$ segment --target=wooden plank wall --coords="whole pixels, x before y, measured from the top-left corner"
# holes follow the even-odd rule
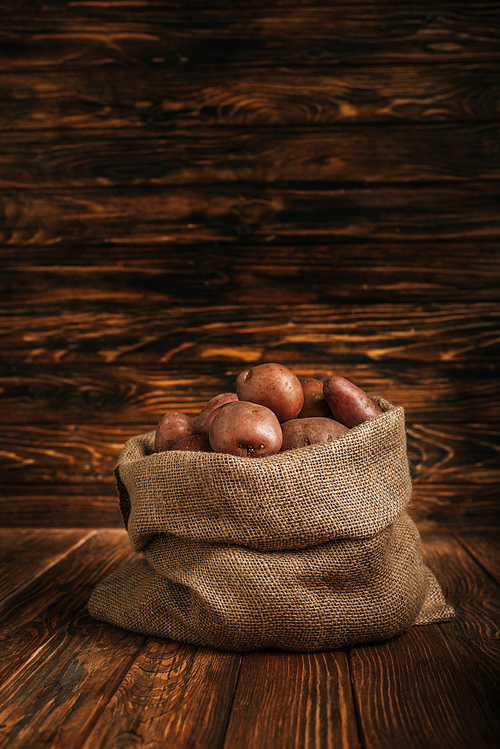
[[[235,376],[242,368],[265,361],[280,361],[298,372],[322,378],[337,372],[405,407],[414,490],[412,513],[424,531],[498,528],[498,319],[500,207],[500,8],[497,2],[362,0],[334,3],[323,0],[136,0],[0,0],[0,264],[0,505],[4,522],[12,526],[121,526],[111,469],[127,437],[152,428],[167,409],[196,413],[210,396],[233,388]]]

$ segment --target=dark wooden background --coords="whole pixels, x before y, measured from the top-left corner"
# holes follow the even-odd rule
[[[496,2],[374,0],[338,3],[307,0],[165,0],[74,0],[0,0],[0,183],[1,187],[0,390],[1,513],[6,526],[121,526],[111,470],[127,437],[152,428],[167,409],[196,413],[215,393],[232,389],[239,370],[264,361],[280,361],[302,374],[324,378],[336,372],[406,408],[414,492],[411,512],[422,530],[458,531],[498,528],[498,446],[500,403],[498,383],[500,186],[500,5]]]

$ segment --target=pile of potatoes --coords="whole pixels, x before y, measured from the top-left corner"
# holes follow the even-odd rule
[[[289,368],[277,363],[264,363],[242,371],[236,379],[235,392],[223,392],[209,400],[195,419],[181,412],[168,412],[160,419],[155,432],[155,452],[174,450],[226,453],[242,457],[257,458],[313,444],[335,440],[351,428],[381,413],[380,409],[365,392],[348,380],[340,376],[332,376],[324,382],[310,377],[298,378]]]

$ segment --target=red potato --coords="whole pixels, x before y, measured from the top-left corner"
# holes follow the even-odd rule
[[[300,381],[294,373],[286,367],[277,363],[265,363],[243,371],[238,376],[236,380],[236,392],[240,400],[260,404],[272,410],[280,422],[295,418],[303,407],[304,395]]]
[[[154,451],[159,452],[167,451],[171,450],[174,444],[184,437],[195,434],[196,430],[193,420],[185,414],[178,412],[167,412],[159,421],[156,429]]]
[[[230,392],[226,392],[217,395],[210,399],[204,406],[195,421],[195,424],[197,433],[208,436],[209,430],[209,425],[214,411],[218,408],[227,403],[238,400],[236,393]]]
[[[324,392],[325,398],[332,412],[333,418],[349,428],[351,428],[382,413],[382,411],[365,392],[348,380],[340,376],[335,376],[328,379],[324,385]]]
[[[298,415],[298,418],[317,417],[332,418],[332,414],[324,396],[323,389],[323,382],[317,379],[310,377],[299,377],[304,395],[304,403],[302,408]]]
[[[283,438],[281,452],[318,443],[322,443],[335,440],[349,431],[347,427],[331,418],[321,417],[306,417],[293,419],[283,423],[282,428]]]
[[[282,443],[282,433],[280,424],[277,417],[270,409],[265,406],[246,401],[237,401],[225,405],[218,410],[210,425],[209,438],[212,448],[215,452],[226,453],[238,456],[255,458],[278,453]]]
[[[213,452],[208,437],[199,433],[184,437],[173,445],[172,450],[190,451],[197,452]]]
[[[219,407],[210,412],[207,417],[205,423],[206,436],[208,437],[209,433],[210,426],[215,416],[218,412],[224,406],[219,406]],[[226,405],[228,404],[223,404]]]

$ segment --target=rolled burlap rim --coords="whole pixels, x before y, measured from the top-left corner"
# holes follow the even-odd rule
[[[154,534],[165,533],[181,538],[218,543],[231,543],[264,550],[298,549],[340,538],[366,538],[378,532],[396,519],[411,499],[411,482],[407,456],[404,410],[378,398],[384,413],[350,430],[339,439],[256,459],[217,453],[194,453],[177,451],[153,453],[154,431],[131,438],[124,447],[115,472],[123,517],[134,549],[140,552]]]

